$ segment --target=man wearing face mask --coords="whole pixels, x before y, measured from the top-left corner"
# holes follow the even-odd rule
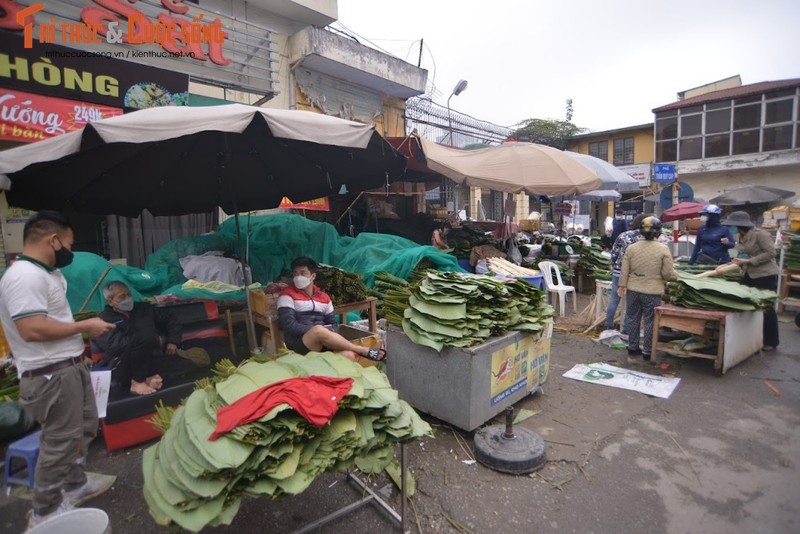
[[[89,445],[96,435],[99,422],[89,370],[82,362],[84,347],[82,335],[97,336],[114,330],[115,325],[96,318],[75,322],[66,297],[66,280],[59,270],[72,262],[73,231],[67,218],[57,212],[41,211],[26,221],[23,232],[23,251],[0,279],[0,319],[9,342],[20,377],[20,400],[22,407],[34,417],[41,426],[42,432],[34,483],[33,508],[29,516],[29,528],[67,512],[76,505],[109,489],[110,482],[87,478],[85,468]]]
[[[694,248],[689,262],[690,266],[696,263],[717,265],[730,262],[729,250],[735,246],[735,240],[729,229],[720,223],[721,211],[719,206],[712,204],[708,204],[701,209],[701,220],[704,224],[698,229]]]
[[[112,368],[112,384],[119,388],[129,389],[132,394],[145,395],[154,393],[162,387],[164,378],[180,376],[191,372],[194,367],[191,361],[175,356],[182,337],[182,328],[173,313],[168,308],[160,308],[145,302],[135,302],[127,285],[121,282],[114,281],[107,284],[102,291],[107,304],[98,316],[117,325],[116,329],[92,341],[95,351],[105,353],[102,365],[109,364]]]
[[[628,231],[628,224],[626,218],[625,220],[624,212],[621,208],[617,208],[612,226],[612,233],[611,238],[612,246],[616,241],[617,237],[624,232]]]
[[[282,292],[277,303],[279,322],[286,346],[295,352],[302,354],[327,350],[340,353],[354,360],[360,356],[379,362],[386,357],[386,351],[382,349],[374,349],[356,345],[334,331],[336,324],[333,304],[329,296],[313,283],[316,276],[317,264],[311,258],[301,257],[295,259],[291,264],[293,283]]]

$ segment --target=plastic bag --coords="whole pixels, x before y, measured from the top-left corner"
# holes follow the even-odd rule
[[[518,265],[520,265],[522,261],[522,255],[516,243],[513,243],[508,250],[508,254],[511,260]]]

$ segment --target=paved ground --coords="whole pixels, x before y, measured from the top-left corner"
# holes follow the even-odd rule
[[[548,465],[534,475],[514,476],[498,473],[470,462],[472,435],[431,419],[437,435],[405,448],[418,488],[408,510],[406,531],[498,533],[541,532],[616,533],[620,532],[685,533],[800,533],[800,330],[791,322],[781,323],[781,345],[777,353],[757,354],[722,377],[715,376],[710,361],[684,360],[673,362],[681,382],[671,398],[663,400],[636,393],[562,378],[563,373],[577,363],[600,361],[627,366],[625,353],[594,344],[590,338],[557,332],[553,340],[550,376],[542,394],[524,399],[515,406],[539,412],[519,425],[537,432],[547,440]],[[357,499],[360,494],[343,476],[325,476],[301,496],[278,501],[248,499],[231,526],[207,531],[288,533]],[[119,476],[112,490],[88,504],[108,511],[115,533],[166,533],[150,519],[141,492],[141,448],[109,454],[97,442],[90,458],[90,469]],[[392,523],[377,507],[369,506],[342,518],[317,532],[358,534],[391,531]],[[28,503],[19,499],[0,497],[0,532],[21,532]],[[389,502],[399,510],[399,494],[383,476],[368,481],[377,490],[391,491]],[[766,379],[778,389],[779,396],[766,385]],[[588,301],[581,295],[579,311]],[[638,370],[658,372],[640,365]]]

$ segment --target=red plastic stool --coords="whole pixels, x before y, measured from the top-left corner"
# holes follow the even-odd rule
[[[39,453],[39,449],[41,434],[41,429],[11,444],[6,451],[4,473],[4,487],[14,484],[19,485],[26,485],[30,488],[34,488],[34,480],[35,468]],[[26,465],[19,465],[20,461],[24,461]]]

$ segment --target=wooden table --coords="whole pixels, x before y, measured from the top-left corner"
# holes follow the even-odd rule
[[[347,325],[347,313],[354,311],[368,310],[369,320],[369,332],[377,332],[377,311],[376,307],[377,297],[368,297],[366,300],[342,305],[334,307],[334,314],[340,316],[340,324]],[[283,343],[283,338],[277,316],[264,316],[254,313],[253,318],[254,323],[264,327],[264,331],[262,335],[262,344],[266,346],[265,340],[272,342],[272,346],[277,350]]]
[[[763,342],[763,315],[762,311],[750,312],[716,311],[692,309],[666,304],[655,308],[654,324],[652,345],[654,353],[661,352],[683,357],[695,357],[714,360],[714,370],[721,374],[760,350]],[[717,350],[715,354],[681,350],[676,349],[669,345],[658,341],[658,335],[660,327],[667,327],[680,331],[707,337],[717,341]]]

